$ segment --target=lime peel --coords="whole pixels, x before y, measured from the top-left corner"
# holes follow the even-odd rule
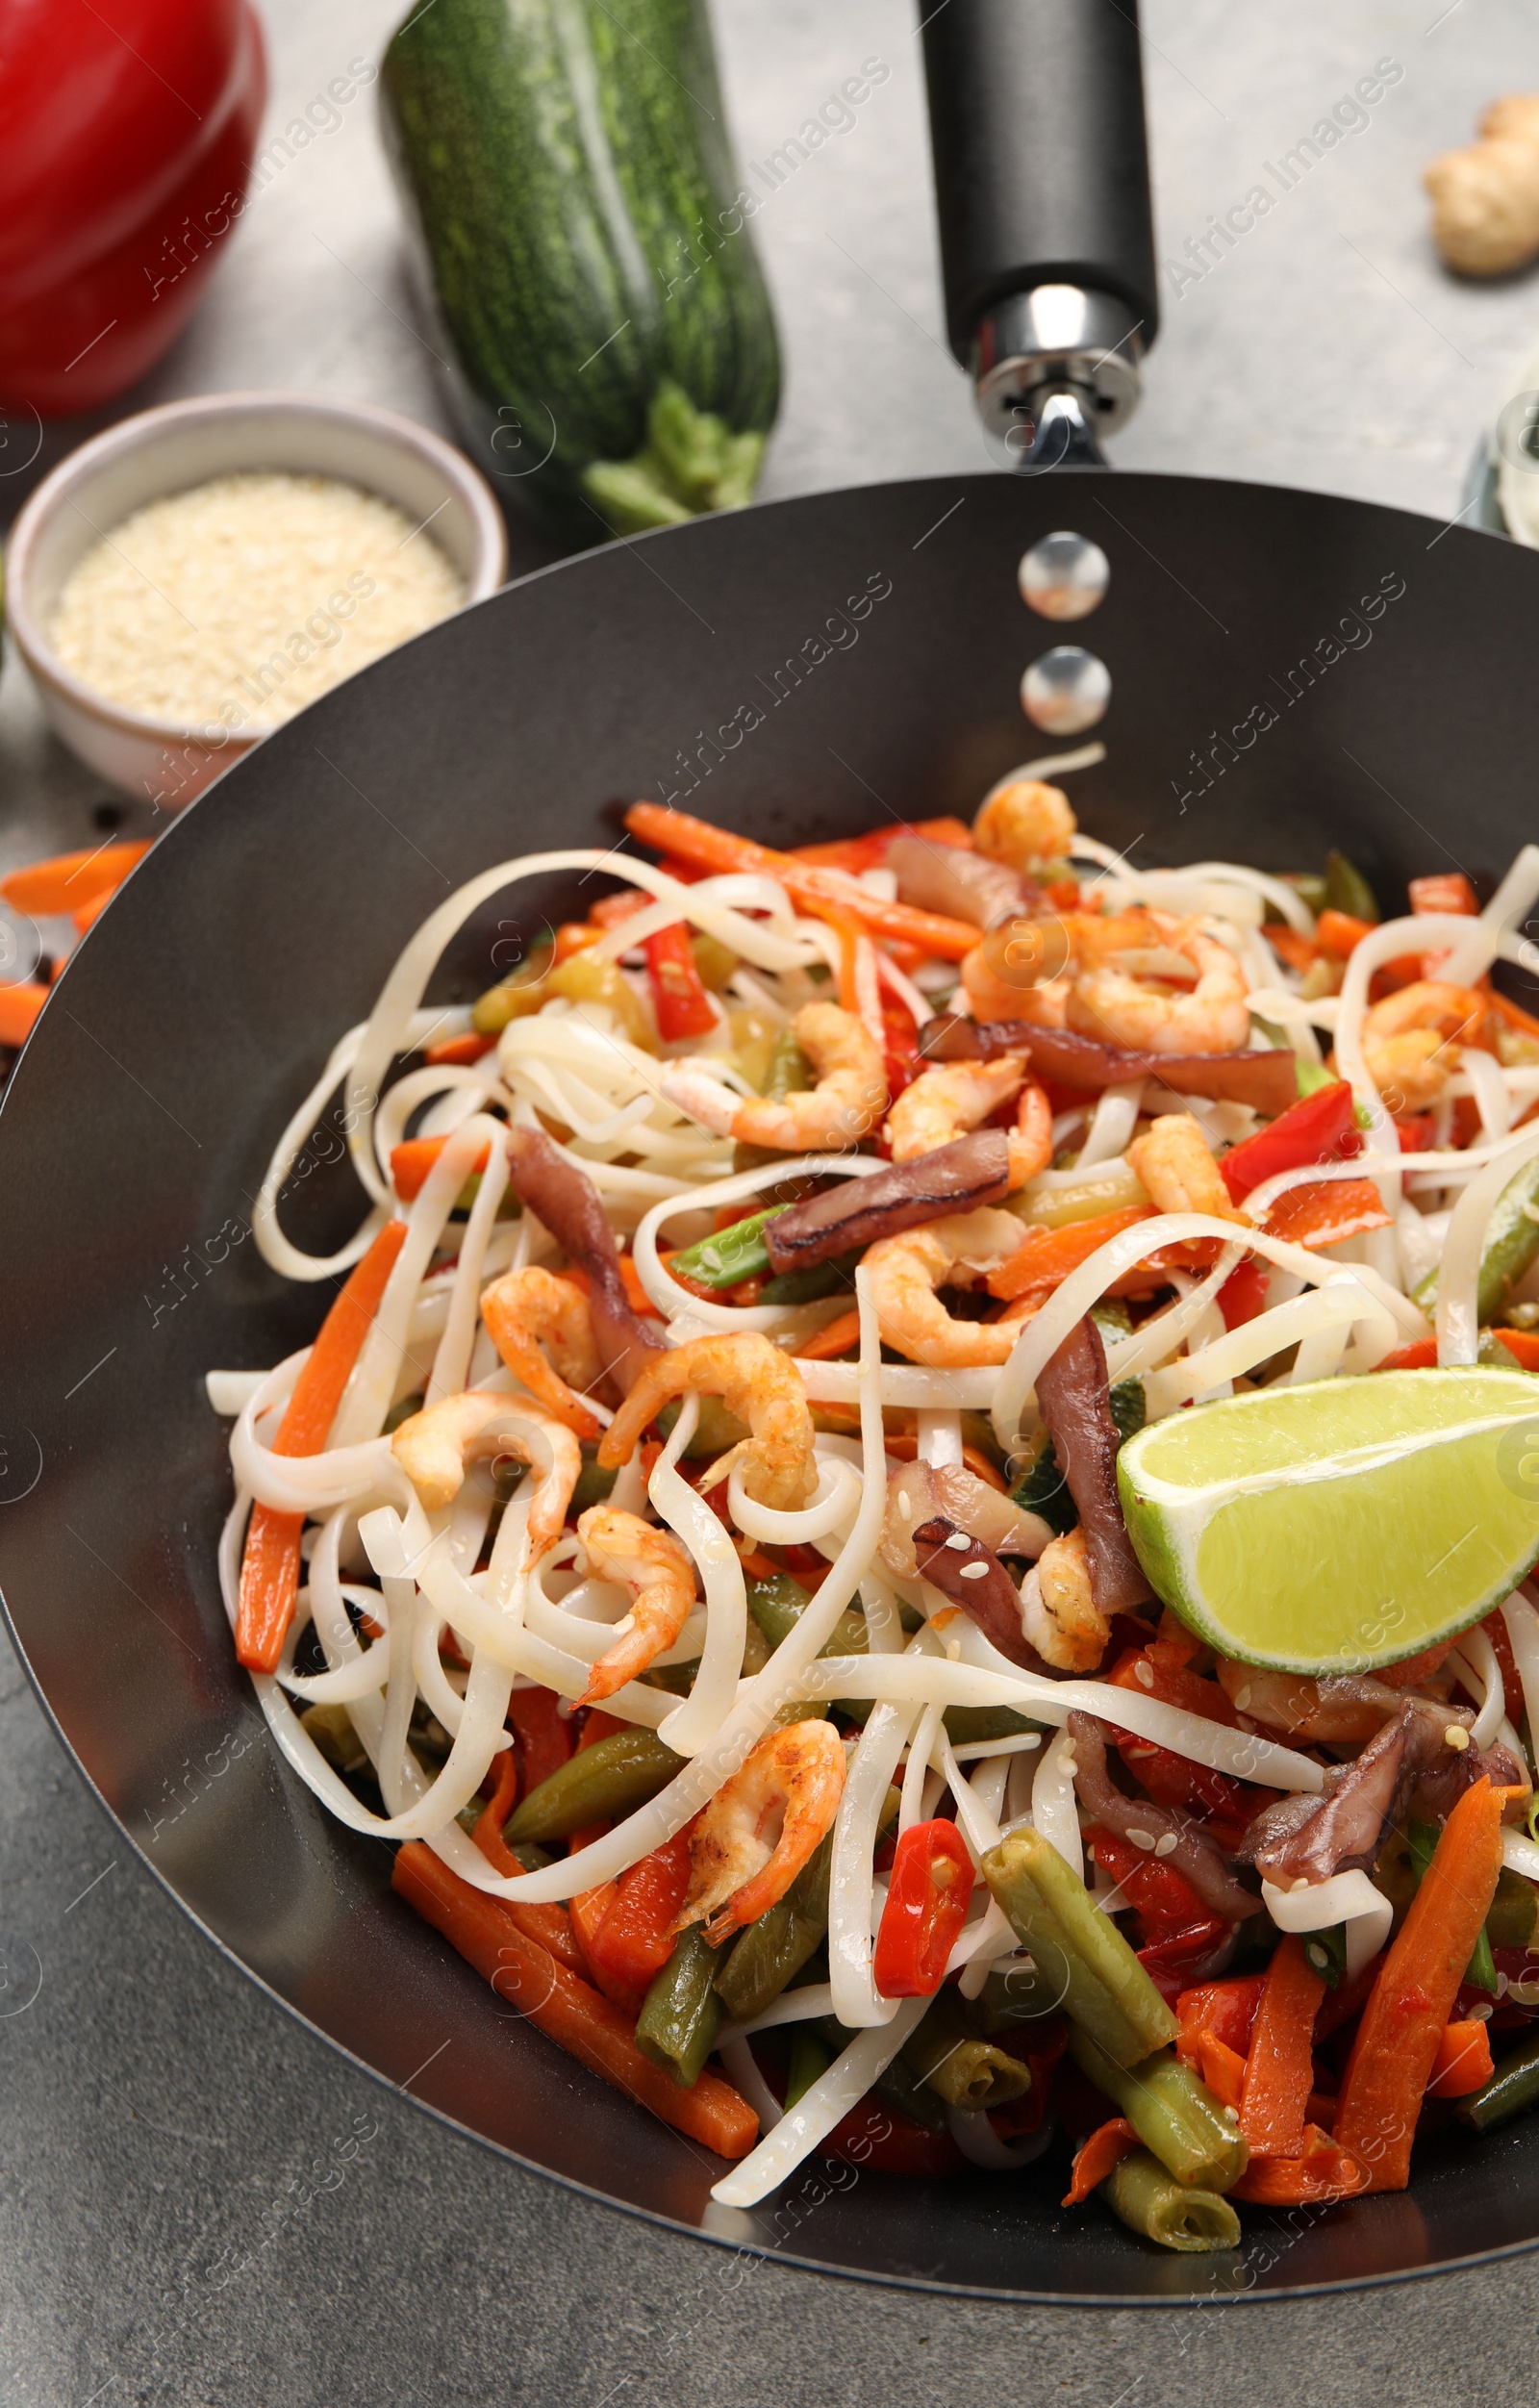
[[[1155,1592],[1199,1638],[1230,1659],[1316,1678],[1373,1672],[1455,1635],[1501,1603],[1539,1558],[1539,1381],[1519,1371],[1474,1367],[1382,1374],[1262,1390],[1170,1415],[1130,1438],[1119,1455],[1118,1483],[1131,1541]]]

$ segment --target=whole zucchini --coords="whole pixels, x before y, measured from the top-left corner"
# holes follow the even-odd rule
[[[463,414],[479,460],[555,540],[571,548],[748,501],[779,400],[779,363],[774,322],[746,221],[757,204],[739,188],[724,123],[705,0],[437,0],[416,3],[386,51],[380,90],[388,148],[415,228]]]

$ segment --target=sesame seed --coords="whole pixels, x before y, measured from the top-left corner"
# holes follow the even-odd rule
[[[1457,1752],[1464,1752],[1470,1745],[1469,1734],[1461,1725],[1451,1724],[1445,1731],[1444,1736],[1446,1743]]]
[[[1135,1676],[1142,1686],[1148,1690],[1152,1690],[1154,1684],[1154,1673],[1148,1661],[1141,1658],[1135,1665]]]
[[[1247,1683],[1237,1693],[1233,1701],[1237,1711],[1243,1711],[1247,1710],[1250,1703],[1252,1693],[1250,1686]]]
[[[1154,1852],[1157,1858],[1165,1858],[1173,1853],[1179,1844],[1176,1834],[1167,1832],[1159,1837],[1155,1844]]]
[[[961,1567],[960,1577],[964,1579],[976,1580],[986,1576],[989,1568],[985,1562],[968,1563]]]
[[[914,1508],[908,1491],[899,1489],[896,1500],[900,1513],[905,1520],[913,1520]]]
[[[1151,1833],[1139,1829],[1130,1828],[1125,1835],[1132,1843],[1144,1850],[1153,1850],[1155,1846],[1155,1836]]]
[[[967,1553],[974,1543],[965,1532],[953,1531],[944,1542],[946,1548],[961,1553]]]

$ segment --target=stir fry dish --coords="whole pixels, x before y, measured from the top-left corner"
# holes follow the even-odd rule
[[[1539,1845],[1530,1829],[1539,1697],[1539,1026],[1507,994],[1539,893],[1539,848],[1526,847],[1484,906],[1462,874],[1419,877],[1392,919],[1346,858],[1278,875],[1225,861],[1142,870],[1080,830],[1062,784],[1084,754],[1014,773],[977,811],[781,851],[650,801],[630,808],[627,850],[556,849],[493,866],[432,913],[295,1111],[268,1169],[257,1227],[267,1263],[331,1296],[314,1343],[269,1370],[211,1373],[238,1491],[219,1558],[234,1643],[287,1762],[345,1825],[395,1844],[393,1887],[538,2031],[723,2162],[716,2200],[752,2207],[815,2151],[911,2178],[1022,2167],[1061,2145],[1069,2196],[1177,2251],[1234,2248],[1241,2209],[1345,2202],[1407,2186],[1416,2143],[1463,2143],[1539,2102]],[[458,931],[526,880],[593,899],[467,1008],[423,1001]],[[279,1208],[321,1123],[343,1132],[369,1208],[350,1244],[321,1259],[284,1234]]]

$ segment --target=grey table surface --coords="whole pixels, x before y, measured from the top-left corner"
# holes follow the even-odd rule
[[[399,2402],[744,2403],[754,2408],[946,2402],[1107,2408],[1120,2401],[1441,2401],[1521,2381],[1539,2313],[1539,2261],[1525,2259],[1356,2296],[1164,2314],[1032,2311],[820,2278],[763,2260],[750,2265],[601,2208],[502,2162],[376,2086],[294,2024],[198,1937],[83,1788],[7,1650],[0,1693],[0,2393],[4,2408],[123,2401],[389,2408]],[[1539,276],[1459,287],[1431,255],[1418,176],[1500,90],[1539,89],[1539,19],[1519,0],[1147,0],[1144,18],[1166,317],[1141,413],[1115,449],[1121,465],[1326,488],[1452,518],[1474,440],[1539,330]],[[893,69],[855,119],[787,179],[756,221],[786,340],[788,396],[763,488],[769,496],[983,465],[968,392],[943,342],[915,16],[907,0],[716,0],[725,78],[741,152],[763,159],[867,59]],[[199,317],[129,407],[201,390],[288,384],[381,401],[449,427],[408,291],[368,94],[295,154],[249,212]],[[92,836],[103,791],[47,737],[14,658],[0,682],[0,864]],[[273,78],[268,132],[288,126],[349,61],[377,59],[401,0],[263,0]],[[1402,70],[1366,118],[1200,276],[1187,247],[1377,63]],[[47,431],[0,426],[0,513],[93,421]],[[341,2186],[298,2210],[295,2179],[318,2147],[373,2123]],[[516,535],[516,567],[543,556]]]

